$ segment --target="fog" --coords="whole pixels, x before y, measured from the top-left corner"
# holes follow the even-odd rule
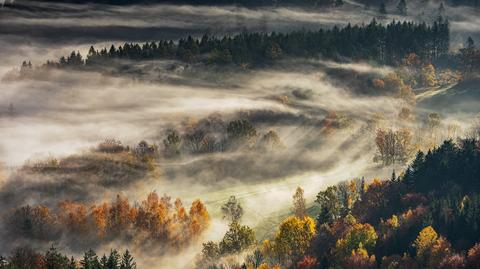
[[[379,113],[389,120],[389,126],[397,126],[398,113],[405,104],[393,96],[359,94],[332,74],[339,70],[350,72],[356,76],[384,76],[395,69],[368,63],[339,63],[317,60],[286,60],[275,67],[241,72],[237,69],[220,70],[213,67],[199,68],[172,61],[148,61],[131,64],[143,71],[142,75],[111,75],[93,72],[49,71],[42,78],[0,82],[0,161],[7,172],[3,191],[17,197],[4,204],[49,203],[74,195],[95,201],[109,200],[121,192],[132,201],[143,199],[151,190],[182,198],[186,204],[198,198],[205,201],[212,218],[212,224],[202,240],[220,240],[228,224],[221,219],[220,206],[233,194],[239,199],[245,210],[244,223],[255,229],[259,240],[269,237],[280,220],[290,213],[291,199],[297,185],[304,188],[308,204],[312,205],[318,192],[327,186],[353,178],[388,177],[394,167],[381,168],[372,161],[375,151],[374,134],[366,129],[370,119]],[[410,1],[410,17],[392,15],[378,17],[375,10],[366,10],[359,3],[349,2],[340,9],[305,10],[281,7],[277,8],[203,7],[163,5],[143,6],[120,6],[49,4],[41,2],[14,1],[25,8],[14,9],[6,7],[0,10],[0,79],[29,59],[35,66],[77,50],[84,54],[91,45],[102,47],[129,41],[147,41],[165,38],[177,39],[189,35],[236,33],[243,30],[264,31],[284,31],[330,27],[334,25],[369,23],[373,17],[383,22],[405,19],[428,22],[433,20],[438,4],[418,4]],[[187,123],[201,120],[213,114],[220,114],[224,120],[248,118],[262,134],[275,129],[285,147],[274,152],[261,153],[248,151],[190,155],[174,160],[161,160],[158,164],[159,174],[136,178],[124,185],[90,187],[81,182],[74,186],[83,189],[87,196],[62,187],[65,179],[23,175],[15,170],[27,162],[52,156],[59,158],[84,153],[106,138],[115,138],[132,147],[142,139],[161,146],[167,129],[174,128],[182,129]],[[479,36],[477,12],[458,7],[446,7],[452,28],[452,49],[460,47],[466,35]],[[138,256],[137,262],[147,268],[190,268],[201,247],[200,241],[174,255]],[[331,135],[325,132],[322,121],[331,111],[346,116],[352,123]],[[456,112],[446,111],[446,122],[461,122],[479,112],[474,102]],[[418,117],[440,109],[436,104],[428,101],[439,93],[427,93],[419,96]],[[312,93],[308,99],[296,98],[292,93],[295,89]],[[45,192],[46,181],[53,187]],[[171,66],[183,67],[172,71]],[[5,251],[7,246],[0,246],[0,250]],[[140,255],[141,251],[134,249],[134,253]]]

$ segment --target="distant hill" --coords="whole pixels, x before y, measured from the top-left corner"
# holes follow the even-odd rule
[[[469,112],[474,113],[478,112],[478,105],[480,102],[480,78],[476,78],[461,82],[453,87],[441,89],[432,92],[427,96],[420,98],[418,105],[424,108],[437,110],[441,112]]]

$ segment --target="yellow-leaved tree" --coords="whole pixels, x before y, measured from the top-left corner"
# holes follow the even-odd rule
[[[315,221],[311,218],[307,216],[303,218],[292,216],[284,220],[280,225],[274,239],[270,242],[264,242],[264,252],[273,257],[270,257],[283,263],[287,263],[295,260],[305,255],[316,232],[315,227]]]
[[[451,255],[451,246],[449,242],[443,237],[439,236],[436,232],[431,226],[427,226],[420,232],[413,244],[417,252],[416,258],[418,263],[424,268],[438,268],[444,257]]]

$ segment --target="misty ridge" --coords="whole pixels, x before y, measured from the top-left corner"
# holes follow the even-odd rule
[[[436,2],[388,1],[240,2],[176,2],[150,1],[140,4],[127,1],[13,1],[0,8],[1,53],[0,81],[0,268],[124,268],[470,268],[480,265],[480,240],[478,212],[480,130],[478,85],[480,64],[475,1]]]

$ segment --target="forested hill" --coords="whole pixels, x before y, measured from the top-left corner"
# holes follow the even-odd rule
[[[423,61],[434,61],[449,53],[449,22],[440,18],[430,26],[424,23],[402,22],[392,22],[387,25],[379,24],[374,20],[367,25],[348,25],[342,28],[336,27],[327,30],[321,29],[317,31],[299,31],[287,33],[249,33],[245,32],[237,35],[217,37],[205,35],[199,39],[189,36],[178,41],[168,40],[138,44],[126,43],[118,48],[113,45],[108,49],[97,50],[92,45],[85,59],[79,52],[73,52],[69,57],[63,57],[57,62],[47,62],[45,67],[74,67],[93,66],[107,64],[116,59],[128,59],[132,60],[149,59],[176,59],[190,63],[201,62],[212,64],[234,64],[242,66],[256,66],[268,64],[283,57],[323,58],[337,60],[347,59],[352,60],[371,60],[379,63],[394,65],[399,63],[408,53],[416,53]]]

